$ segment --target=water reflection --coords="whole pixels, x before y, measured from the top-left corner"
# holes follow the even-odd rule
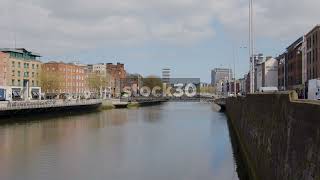
[[[158,180],[176,180],[211,179],[223,180],[237,179],[227,123],[224,115],[213,111],[210,105],[197,103],[169,103],[161,106],[155,106],[136,109],[119,109],[94,113],[78,116],[58,117],[43,121],[36,120],[29,123],[12,124],[0,126],[0,180],[12,179],[35,180],[41,179],[52,180],[61,179],[76,180],[99,179],[122,180]]]

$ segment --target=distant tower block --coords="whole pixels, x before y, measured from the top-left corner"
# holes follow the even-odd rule
[[[170,82],[170,76],[171,70],[169,68],[166,68],[162,69],[162,79],[163,83],[165,83],[169,84]]]

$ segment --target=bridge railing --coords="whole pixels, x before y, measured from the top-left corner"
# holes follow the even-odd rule
[[[44,108],[61,107],[75,106],[88,105],[92,105],[102,103],[102,100],[98,100],[91,99],[93,100],[73,100],[69,101],[57,100],[49,100],[29,101],[19,101],[7,102],[1,103],[0,108],[1,111],[8,110],[30,109]]]

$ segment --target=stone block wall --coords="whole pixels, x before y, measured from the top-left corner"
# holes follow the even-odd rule
[[[268,94],[252,94],[245,97],[228,98],[226,104],[226,111],[228,116],[240,142],[249,165],[251,166],[255,179],[268,180],[320,180],[320,102],[297,100],[297,94],[292,92],[290,93]]]

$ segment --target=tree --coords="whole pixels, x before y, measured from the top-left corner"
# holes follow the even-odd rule
[[[50,93],[56,93],[60,91],[61,87],[62,87],[61,82],[63,82],[63,75],[62,75],[58,72],[47,72],[42,70],[40,73],[40,81],[41,87],[43,92]]]
[[[216,92],[216,91],[215,87],[211,86],[207,86],[209,87],[201,87],[200,89],[200,93],[206,93],[215,94]]]
[[[151,75],[152,76],[149,76],[145,78],[142,79],[143,86],[150,87],[148,88],[152,89],[157,86],[161,88],[162,89],[163,84],[161,79],[159,77]]]
[[[103,90],[105,90],[108,86],[109,83],[108,80],[107,76],[105,76],[95,73],[91,73],[88,78],[88,83],[89,87],[91,90],[92,91],[96,93],[99,93],[100,96],[100,98],[103,92]]]

